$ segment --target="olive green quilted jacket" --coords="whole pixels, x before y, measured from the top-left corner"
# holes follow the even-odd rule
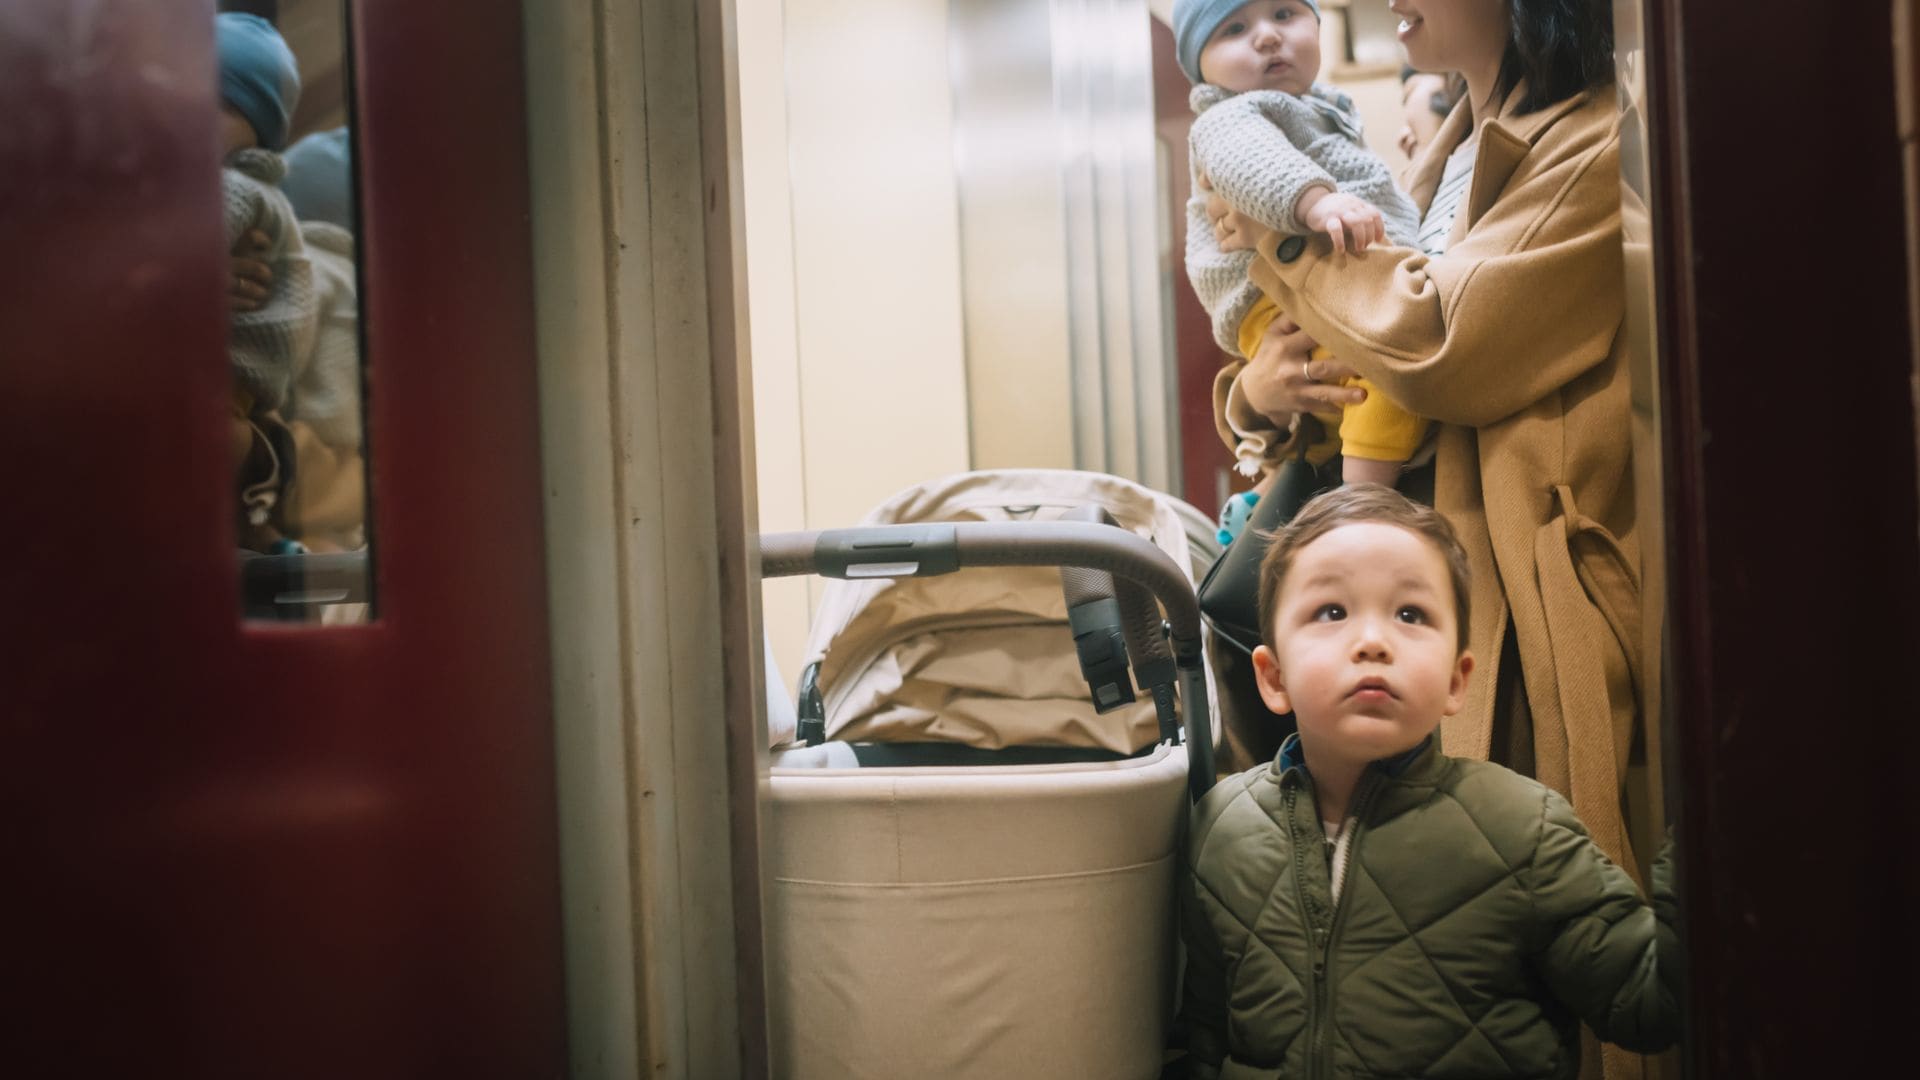
[[[1333,859],[1316,810],[1311,776],[1298,763],[1297,736],[1274,762],[1223,781],[1196,807],[1182,885],[1182,915],[1188,955],[1182,1013],[1189,1044],[1190,1076],[1205,1078],[1424,1078],[1428,1080],[1576,1077],[1580,1066],[1579,1023],[1584,1020],[1605,1040],[1645,1053],[1663,1049],[1677,1038],[1678,1015],[1670,977],[1663,981],[1657,955],[1671,939],[1628,875],[1604,857],[1561,796],[1498,765],[1446,757],[1436,742],[1368,770],[1355,793],[1338,902],[1331,887]]]

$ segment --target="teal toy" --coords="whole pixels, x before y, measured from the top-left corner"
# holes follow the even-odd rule
[[[1259,496],[1251,490],[1232,494],[1224,504],[1219,517],[1219,528],[1217,536],[1223,546],[1232,542],[1244,529],[1254,506],[1259,502]]]

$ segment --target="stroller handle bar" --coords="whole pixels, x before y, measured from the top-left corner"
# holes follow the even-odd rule
[[[813,574],[842,579],[930,577],[970,568],[1006,566],[1076,567],[1107,572],[1150,591],[1166,613],[1170,641],[1180,676],[1180,695],[1189,761],[1189,789],[1195,802],[1213,785],[1211,707],[1205,678],[1200,613],[1191,582],[1169,556],[1147,540],[1127,530],[1109,525],[1061,521],[1046,522],[885,525],[833,530],[769,533],[760,535],[761,575],[768,578]]]

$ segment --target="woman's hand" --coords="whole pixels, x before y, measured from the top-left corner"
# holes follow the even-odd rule
[[[1254,219],[1236,210],[1212,188],[1210,181],[1203,172],[1198,178],[1199,186],[1209,193],[1205,212],[1213,226],[1217,246],[1222,253],[1254,249],[1257,238],[1263,227]]]
[[[272,281],[272,270],[265,260],[270,244],[268,236],[262,230],[254,229],[245,233],[235,245],[231,257],[229,300],[231,311],[244,313],[257,311],[266,304]]]
[[[1237,378],[1247,403],[1281,428],[1287,427],[1293,416],[1300,413],[1337,414],[1341,407],[1362,402],[1367,395],[1363,389],[1339,385],[1339,381],[1356,373],[1332,357],[1313,360],[1310,355],[1317,343],[1284,313],[1276,316],[1265,331],[1257,349]]]

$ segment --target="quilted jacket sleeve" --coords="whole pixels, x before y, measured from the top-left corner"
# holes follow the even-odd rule
[[[1190,131],[1190,146],[1196,169],[1207,176],[1221,197],[1266,227],[1288,233],[1305,232],[1296,215],[1296,203],[1308,189],[1319,185],[1334,190],[1338,180],[1303,148],[1328,138],[1344,141],[1343,135],[1325,136],[1311,125],[1311,108],[1280,92],[1255,91],[1226,97],[1202,108]],[[1197,107],[1203,105],[1199,91],[1191,98]]]
[[[1550,990],[1605,1040],[1639,1053],[1656,1053],[1677,1042],[1680,1016],[1670,977],[1662,978],[1660,960],[1661,924],[1628,875],[1600,851],[1563,797],[1549,790],[1545,793],[1539,837],[1530,864],[1521,872],[1533,899],[1536,921],[1533,945],[1537,969]]]
[[[1224,952],[1204,908],[1203,888],[1190,864],[1181,870],[1179,895],[1181,930],[1186,956],[1179,1024],[1187,1036],[1187,1076],[1192,1080],[1216,1080],[1227,1052],[1226,962]]]

